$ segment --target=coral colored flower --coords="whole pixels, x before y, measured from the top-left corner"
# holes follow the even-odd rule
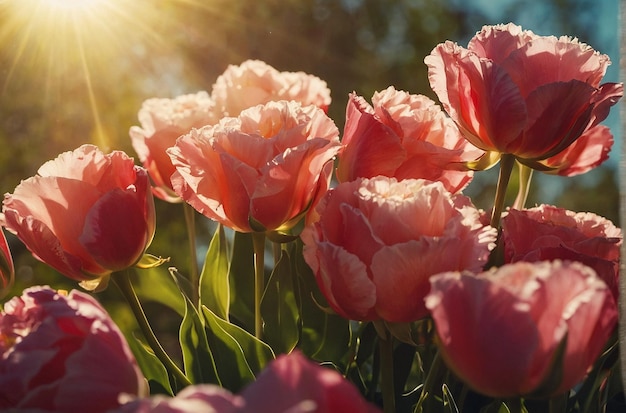
[[[578,213],[548,205],[540,206],[524,210],[509,210],[502,221],[505,262],[554,260],[555,259],[578,261],[594,269],[598,276],[608,285],[617,301],[619,286],[619,272],[620,250],[622,242],[622,232],[609,220],[592,213]]]
[[[214,103],[207,93],[202,91],[197,93],[179,96],[173,99],[161,98],[154,98],[144,101],[138,115],[141,126],[132,126],[129,131],[133,147],[138,155],[139,159],[147,170],[154,185],[153,191],[156,196],[169,202],[179,202],[180,198],[174,193],[171,185],[170,178],[175,169],[165,149],[174,146],[178,137],[187,133],[192,129],[216,123],[218,119],[214,112]]]
[[[155,219],[154,202],[147,173],[123,152],[117,151],[105,155],[94,145],[84,145],[73,151],[64,153],[40,167],[37,175],[21,182],[15,189],[14,193],[5,195],[3,206],[7,229],[16,234],[36,258],[51,266],[66,276],[79,281],[94,280],[134,265],[141,257],[151,241],[155,231]]]
[[[609,128],[603,125],[597,125],[587,130],[570,146],[556,155],[546,159],[543,163],[551,169],[544,171],[551,174],[557,174],[563,176],[573,176],[585,173],[601,164],[608,159],[610,151],[614,141]]]
[[[486,26],[472,38],[467,48],[463,48],[449,41],[439,45],[424,59],[428,66],[430,84],[446,110],[472,144],[490,153],[485,155],[484,168],[498,159],[498,154],[512,154],[519,161],[533,168],[546,169],[545,159],[555,156],[567,148],[582,135],[607,117],[610,107],[616,103],[623,94],[623,84],[600,83],[610,62],[608,56],[596,52],[589,46],[569,37],[540,36],[513,24],[506,25]]]
[[[280,72],[263,61],[255,60],[248,60],[237,66],[230,64],[223,74],[219,76],[213,86],[211,97],[215,102],[217,113],[223,116],[236,117],[245,109],[272,101],[287,100],[297,101],[304,106],[314,105],[326,111],[331,102],[330,91],[325,81],[315,76],[300,72]]]
[[[372,99],[373,106],[369,105],[363,98],[351,93],[346,110],[346,122],[342,142],[345,147],[340,156],[337,171],[337,177],[340,182],[352,181],[360,177],[370,178],[379,175],[394,177],[398,179],[420,178],[441,181],[450,192],[458,192],[471,181],[472,173],[461,166],[464,162],[476,160],[484,153],[476,148],[463,138],[456,126],[432,100],[425,96],[410,94],[390,87],[383,91],[375,93]]]
[[[410,322],[425,317],[427,312],[422,299],[429,292],[429,276],[446,271],[466,270],[479,271],[485,263],[496,237],[495,229],[481,225],[479,212],[467,197],[459,194],[454,195],[445,190],[442,183],[423,180],[402,180],[380,176],[370,179],[360,178],[354,181],[341,184],[327,193],[318,206],[319,221],[307,226],[301,235],[304,244],[304,258],[313,271],[319,286],[332,308],[343,317],[356,320],[384,320],[392,322]]]
[[[15,297],[6,303],[0,317],[0,410],[11,409],[19,410],[34,409],[67,413],[104,412],[119,405],[118,396],[122,393],[142,396],[145,392],[145,383],[134,358],[122,334],[103,308],[89,295],[76,291],[62,295],[48,287],[37,286],[25,290],[21,297]]]
[[[240,232],[286,230],[296,224],[301,217],[327,190],[332,172],[333,160],[340,148],[337,128],[331,119],[320,109],[314,106],[302,106],[295,102],[279,101],[257,106],[243,111],[238,118],[224,118],[218,124],[195,130],[179,139],[176,146],[167,150],[177,170],[171,179],[175,192],[202,214]]]
[[[187,387],[174,398],[155,396],[149,399],[139,399],[131,402],[116,410],[115,413],[147,413],[151,412],[168,413],[186,412],[253,413],[375,413],[381,411],[376,407],[368,403],[353,385],[332,369],[323,367],[309,360],[297,351],[287,355],[282,355],[270,363],[257,379],[246,387],[238,396],[214,385],[197,385]]]
[[[12,286],[14,281],[14,277],[15,273],[13,260],[10,251],[4,232],[0,228],[0,298],[4,297]]]
[[[579,263],[554,261],[533,263],[521,262],[507,265],[479,275],[455,273],[439,274],[431,279],[432,289],[425,301],[432,315],[438,334],[440,351],[448,366],[464,381],[476,391],[492,397],[503,398],[530,395],[534,393],[543,397],[565,393],[582,380],[605,346],[617,323],[617,306],[609,290],[592,269]],[[557,358],[562,350],[562,360]]]

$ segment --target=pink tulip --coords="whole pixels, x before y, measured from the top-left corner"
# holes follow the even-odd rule
[[[174,398],[155,396],[149,399],[137,399],[110,413],[185,413],[189,412],[224,413],[377,413],[379,409],[365,400],[354,386],[334,370],[320,366],[296,351],[288,355],[282,355],[268,365],[255,381],[248,385],[238,396],[214,385],[196,385],[187,387]]]
[[[13,409],[17,410],[36,409],[67,413],[104,412],[119,405],[118,396],[123,393],[142,396],[145,392],[145,382],[122,334],[103,308],[89,295],[76,291],[64,296],[47,287],[36,286],[25,290],[21,297],[16,297],[5,303],[0,319],[0,410]]]
[[[8,292],[13,285],[15,272],[13,260],[10,251],[4,232],[0,228],[0,298],[3,298]]]
[[[449,41],[439,45],[424,59],[428,66],[430,84],[446,110],[472,144],[488,152],[511,154],[519,161],[533,168],[546,169],[545,159],[555,156],[570,146],[582,135],[607,117],[610,107],[616,103],[623,94],[623,84],[600,83],[610,62],[608,56],[600,54],[578,40],[567,37],[539,36],[516,25],[506,25],[486,26],[472,38],[467,48],[463,48]],[[489,158],[498,159],[494,154],[486,154]]]
[[[543,163],[550,168],[545,172],[564,176],[573,176],[585,173],[601,164],[608,159],[610,151],[614,141],[609,128],[602,125],[597,125],[587,130],[570,146],[556,155],[546,159]]]
[[[139,159],[147,170],[154,184],[153,191],[156,196],[169,202],[179,202],[180,198],[174,193],[170,180],[171,175],[175,170],[165,149],[174,146],[178,137],[187,133],[192,129],[216,123],[218,119],[214,112],[214,103],[207,93],[202,91],[195,94],[190,94],[179,96],[173,99],[159,98],[148,99],[143,104],[138,116],[141,126],[134,126],[129,129],[133,147],[138,155]]]
[[[302,106],[295,102],[279,101],[257,106],[243,111],[238,118],[224,118],[218,124],[195,130],[180,138],[175,147],[168,150],[176,171],[172,178],[172,184],[177,194],[202,214],[240,232],[286,230],[295,225],[306,211],[323,195],[329,186],[334,157],[340,149],[337,128],[331,119],[320,109],[314,106]]]
[[[319,220],[307,226],[301,235],[304,245],[304,258],[313,271],[319,286],[333,310],[345,318],[357,320],[384,320],[392,322],[412,322],[428,315],[422,300],[430,288],[429,279],[432,275],[446,271],[464,270],[479,271],[485,263],[496,237],[495,229],[481,225],[479,211],[472,205],[470,199],[460,194],[454,195],[445,190],[442,183],[423,180],[401,180],[380,176],[370,179],[362,178],[341,184],[329,192],[318,206]]]
[[[378,408],[366,402],[357,389],[337,372],[329,368],[323,367],[309,360],[299,352],[294,352],[288,355],[281,355],[264,370],[255,381],[242,391],[241,395],[245,400],[246,406],[245,413],[302,413],[306,412],[315,413],[368,413],[380,412]],[[274,397],[268,396],[274,394]]]
[[[73,151],[64,153],[40,167],[37,175],[24,181],[17,186],[13,194],[5,194],[3,205],[7,229],[16,234],[36,258],[51,266],[66,276],[78,281],[95,280],[133,265],[141,258],[155,231],[155,210],[148,177],[145,169],[134,165],[133,160],[122,152],[116,151],[106,155],[93,145],[84,145]]]
[[[245,404],[244,400],[240,396],[234,395],[229,391],[216,385],[208,384],[189,385],[174,397],[169,397],[161,395],[153,396],[149,398],[137,399],[128,402],[117,409],[107,413],[222,413],[235,413],[244,411]]]
[[[346,111],[346,124],[342,141],[345,147],[340,156],[337,171],[337,177],[340,182],[352,181],[360,177],[370,178],[379,175],[394,177],[398,179],[420,178],[441,181],[450,192],[457,192],[464,188],[472,179],[472,172],[462,168],[462,163],[479,158],[484,153],[463,138],[456,126],[432,100],[425,96],[410,94],[390,87],[383,91],[375,93],[372,99],[373,108],[362,98],[354,93],[350,95]]]
[[[314,105],[326,111],[331,101],[330,92],[326,82],[315,76],[300,72],[280,72],[266,63],[258,60],[248,60],[237,66],[230,64],[223,74],[219,76],[213,86],[211,97],[215,102],[217,113],[221,116],[236,117],[245,109],[272,101],[286,100],[300,102],[303,106]]]
[[[540,206],[525,210],[509,210],[502,221],[505,262],[554,260],[555,259],[578,261],[594,269],[598,276],[608,285],[617,301],[619,286],[619,272],[620,250],[622,242],[622,232],[611,221],[592,213],[577,213],[548,205]]]
[[[441,354],[449,367],[466,383],[475,390],[490,397],[503,398],[539,394],[545,396],[563,394],[582,380],[605,346],[617,323],[617,306],[609,290],[592,269],[579,263],[554,261],[533,263],[521,262],[507,265],[479,275],[455,273],[439,274],[431,279],[432,289],[425,301],[436,326]],[[562,359],[557,358],[558,351],[562,351]]]

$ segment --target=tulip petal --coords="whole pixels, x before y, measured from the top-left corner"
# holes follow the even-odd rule
[[[359,177],[364,177],[368,178],[379,175],[393,176],[396,169],[406,157],[406,151],[402,146],[399,138],[393,130],[378,119],[369,105],[363,98],[353,93],[350,96],[346,110],[346,122],[342,142],[344,148],[339,158],[336,174],[339,181],[344,182],[352,181]]]
[[[142,256],[146,246],[150,240],[145,216],[141,205],[137,203],[136,194],[130,190],[116,189],[104,194],[92,207],[86,217],[82,234],[78,240],[97,262],[113,271],[125,269],[135,264]]]

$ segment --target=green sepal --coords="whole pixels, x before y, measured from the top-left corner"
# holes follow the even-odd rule
[[[164,257],[158,257],[151,254],[145,253],[135,265],[135,267],[142,269],[148,269],[158,267],[165,263],[170,262],[170,257],[162,258]]]

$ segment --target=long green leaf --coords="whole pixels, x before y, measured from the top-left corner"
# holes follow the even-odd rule
[[[218,372],[223,386],[236,393],[244,386],[255,379],[255,375],[263,369],[268,362],[274,358],[274,354],[269,346],[241,328],[219,317],[206,307],[202,308],[207,328],[207,336],[212,349],[213,349]]]
[[[254,326],[254,252],[251,233],[243,233],[235,232],[233,244],[233,249],[229,274],[230,288],[230,315],[241,325],[248,331],[253,331]]]
[[[299,340],[299,324],[300,318],[293,285],[292,268],[287,251],[283,250],[281,256],[268,281],[261,305],[261,311],[265,325],[263,332],[263,339],[278,353],[289,353],[294,349]]]
[[[132,352],[137,362],[142,373],[148,382],[150,389],[150,394],[162,394],[173,395],[173,393],[168,375],[166,369],[151,350],[146,345],[133,335],[127,341]]]
[[[222,225],[218,225],[208,249],[200,278],[200,303],[208,308],[221,318],[228,320],[229,314],[230,298],[229,275],[229,261],[227,244],[224,229]]]
[[[180,343],[182,351],[185,373],[192,383],[207,383],[222,384],[217,371],[214,356],[209,345],[203,322],[194,306],[188,298],[186,298],[186,310],[180,328]]]
[[[137,294],[143,299],[160,303],[174,310],[182,317],[185,312],[185,302],[179,291],[179,287],[170,275],[167,269],[163,267],[156,267],[154,268],[136,270],[137,276],[133,278],[133,285]]]

